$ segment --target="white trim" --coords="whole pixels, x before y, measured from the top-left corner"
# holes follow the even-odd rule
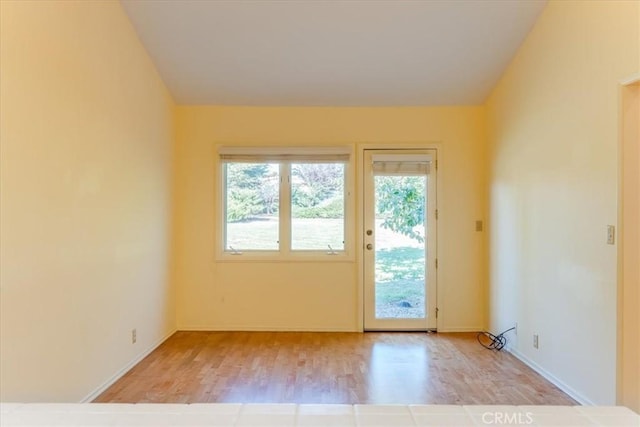
[[[592,401],[578,392],[570,386],[547,371],[542,367],[527,357],[516,349],[507,347],[506,350],[519,360],[539,374],[582,405],[595,406],[596,404]]]
[[[284,255],[276,251],[247,251],[241,252],[242,256],[238,255],[234,256],[232,252],[226,252],[215,259],[214,263],[240,263],[244,262],[259,263],[272,263],[272,264],[293,262],[298,263],[324,263],[328,262],[337,263],[355,263],[356,260],[354,256],[342,250],[335,250],[335,254],[332,254],[328,251],[324,252],[311,250],[307,251],[298,250]]]
[[[474,326],[466,327],[462,326],[464,327],[452,327],[454,328],[440,327],[438,329],[438,333],[461,333],[478,332],[482,331],[482,328],[478,326]]]
[[[106,381],[83,398],[79,403],[87,403],[91,402],[123,376],[138,363],[146,357],[163,343],[177,331],[176,327],[145,351],[141,353],[129,362]]]
[[[355,245],[355,257],[360,264],[357,270],[357,305],[356,319],[358,331],[364,332],[364,268],[363,264],[364,260],[364,237],[362,231],[364,228],[364,186],[362,176],[362,170],[364,163],[364,156],[365,150],[375,150],[373,149],[391,150],[432,149],[436,151],[439,163],[442,165],[446,157],[444,148],[441,141],[437,140],[419,142],[411,141],[379,142],[360,141],[355,144],[355,152],[358,178],[355,185],[356,191],[356,200],[354,224],[356,232]],[[440,195],[443,194],[442,190],[445,180],[442,175],[437,179],[436,190],[436,201],[440,200]],[[437,307],[440,308],[444,306],[441,294],[436,288],[436,293]],[[436,223],[436,234],[438,235],[441,230],[441,222]],[[442,319],[436,319],[436,332],[438,327]],[[436,248],[438,245],[436,235]],[[436,272],[436,277],[439,277],[438,272]]]
[[[336,328],[314,327],[302,327],[260,326],[225,325],[217,327],[209,326],[180,326],[177,331],[229,332],[339,332],[360,333],[363,332],[355,328]]]
[[[353,192],[357,181],[355,176],[357,168],[353,154],[354,150],[353,146],[340,145],[325,147],[302,147],[294,146],[272,147],[244,147],[216,146],[217,153],[267,153],[271,152],[284,153],[297,153],[313,155],[348,153],[348,161],[341,162],[344,166],[344,245],[343,249],[297,250],[291,250],[291,226],[290,203],[290,184],[282,178],[290,174],[290,165],[294,162],[287,160],[279,160],[281,181],[280,186],[280,207],[279,241],[285,243],[280,245],[280,249],[268,250],[250,250],[239,248],[235,251],[225,250],[226,236],[225,208],[226,198],[226,181],[224,163],[218,156],[214,164],[214,176],[220,178],[214,196],[214,216],[216,235],[214,256],[213,263],[228,262],[232,263],[245,262],[356,262],[353,238],[354,222],[356,217],[354,196]]]
[[[427,195],[425,215],[427,219],[425,223],[425,235],[430,237],[424,241],[424,249],[426,253],[425,261],[427,268],[427,274],[425,286],[426,305],[425,310],[426,316],[422,318],[404,319],[377,319],[374,312],[375,302],[374,280],[373,276],[374,252],[362,250],[361,263],[362,277],[363,329],[368,331],[381,330],[437,330],[437,269],[427,267],[434,265],[438,257],[437,252],[437,233],[438,223],[436,219],[438,186],[437,173],[435,169],[431,171],[426,171],[420,174],[429,177],[426,181],[427,189]],[[373,166],[380,161],[389,161],[393,159],[401,159],[405,161],[430,162],[437,159],[437,148],[422,148],[404,149],[397,147],[385,149],[374,149],[362,148],[362,161],[360,174],[362,185],[361,223],[362,227],[360,231],[364,243],[371,242],[370,238],[365,237],[365,228],[375,230],[374,217],[373,176],[379,175]]]

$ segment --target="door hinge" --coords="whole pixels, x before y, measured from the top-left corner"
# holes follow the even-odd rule
[[[435,317],[437,320],[438,316],[439,308],[436,307],[435,312]]]
[[[436,257],[435,262],[435,267],[437,270],[438,266],[438,260]]]
[[[438,209],[436,209],[435,212],[435,217],[436,221],[438,219],[438,215],[439,215]]]
[[[438,170],[438,160],[435,160],[435,169]]]

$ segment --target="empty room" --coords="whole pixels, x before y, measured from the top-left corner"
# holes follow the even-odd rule
[[[119,0],[0,1],[0,425],[581,425],[638,426],[640,419],[640,1],[634,0]]]

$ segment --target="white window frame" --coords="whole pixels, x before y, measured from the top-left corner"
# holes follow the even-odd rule
[[[219,145],[216,150],[216,160],[217,194],[215,198],[216,232],[216,261],[233,262],[255,261],[274,262],[311,261],[336,262],[355,262],[354,244],[355,236],[355,169],[354,146],[306,147],[242,147]],[[226,179],[224,166],[225,162],[270,163],[280,164],[279,225],[279,236],[280,242],[278,250],[229,250],[225,248],[226,236]],[[340,250],[291,250],[291,185],[289,176],[292,163],[335,162],[337,158],[343,158],[339,162],[344,165],[344,248]]]

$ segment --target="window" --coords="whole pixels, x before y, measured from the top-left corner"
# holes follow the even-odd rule
[[[345,165],[341,163],[294,163],[290,165],[291,187],[291,250],[344,250],[344,233],[345,201],[344,193]]]
[[[278,250],[279,232],[279,217],[280,179],[279,166],[275,164],[257,163],[225,163],[226,187],[225,211],[226,215],[226,235],[225,250]]]
[[[305,254],[328,255],[342,255],[346,254],[345,235],[345,222],[347,215],[347,196],[346,187],[349,156],[344,150],[330,152],[306,149],[287,149],[279,152],[273,149],[221,149],[220,159],[223,178],[222,183],[222,241],[223,255],[301,255]]]

